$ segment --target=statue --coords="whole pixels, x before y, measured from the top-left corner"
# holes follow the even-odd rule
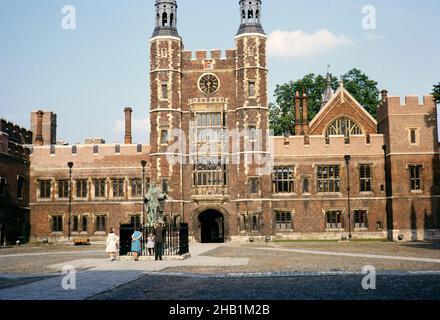
[[[167,195],[160,190],[155,184],[152,184],[149,189],[145,198],[146,210],[148,218],[148,222],[147,223],[151,226],[158,222],[163,222],[163,213],[165,202]]]

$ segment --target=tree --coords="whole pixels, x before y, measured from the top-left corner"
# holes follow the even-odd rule
[[[440,103],[440,82],[436,85],[434,85],[433,93],[434,99],[437,102],[435,103]]]
[[[269,105],[270,109],[270,124],[276,136],[294,134],[295,120],[295,94],[298,90],[299,94],[306,93],[309,99],[309,120],[313,119],[322,107],[322,96],[326,87],[326,77],[311,73],[296,81],[292,81],[276,86],[274,95],[276,102]],[[344,82],[344,86],[366,109],[370,113],[375,117],[377,107],[379,103],[379,92],[376,82],[368,78],[364,73],[357,69],[353,69],[340,77]],[[337,77],[330,75],[330,81],[332,89],[336,90],[339,85]]]

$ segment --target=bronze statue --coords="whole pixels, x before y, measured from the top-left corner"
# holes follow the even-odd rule
[[[155,184],[152,184],[149,189],[145,198],[146,210],[148,218],[147,224],[151,226],[159,222],[163,222],[163,213],[165,202],[167,198],[167,194],[163,193]]]

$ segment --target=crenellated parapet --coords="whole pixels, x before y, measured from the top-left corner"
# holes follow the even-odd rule
[[[229,49],[224,51],[215,49],[211,50],[184,51],[182,53],[182,62],[184,69],[188,70],[204,70],[227,69],[235,65],[236,57],[236,49]]]
[[[402,99],[401,97],[395,96],[388,96],[388,92],[384,91],[382,93],[382,100],[377,111],[377,115],[378,123],[382,122],[387,116],[392,115],[401,115],[410,114],[417,115],[430,114],[434,112],[436,113],[436,107],[434,99],[432,95],[427,95],[423,96],[421,101],[419,96],[406,96]]]
[[[0,119],[0,131],[8,135],[10,140],[17,143],[22,144],[32,144],[32,132],[14,123],[6,121],[5,119]]]

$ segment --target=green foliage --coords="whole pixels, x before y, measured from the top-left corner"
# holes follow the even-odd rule
[[[437,102],[435,103],[440,103],[440,82],[436,85],[434,85],[433,93],[434,99]]]
[[[322,98],[326,85],[326,77],[321,75],[316,75],[312,73],[305,76],[301,79],[276,86],[274,97],[276,102],[269,105],[270,109],[270,124],[274,132],[277,136],[294,134],[295,120],[295,93],[298,91],[301,95],[304,91],[308,95],[309,101],[309,120],[313,119],[320,110],[322,103]],[[364,106],[368,112],[375,116],[377,107],[379,103],[379,92],[376,82],[368,78],[364,73],[357,69],[353,69],[341,76],[347,90],[358,100],[360,104]],[[336,90],[339,85],[337,77],[330,75],[332,89]]]

